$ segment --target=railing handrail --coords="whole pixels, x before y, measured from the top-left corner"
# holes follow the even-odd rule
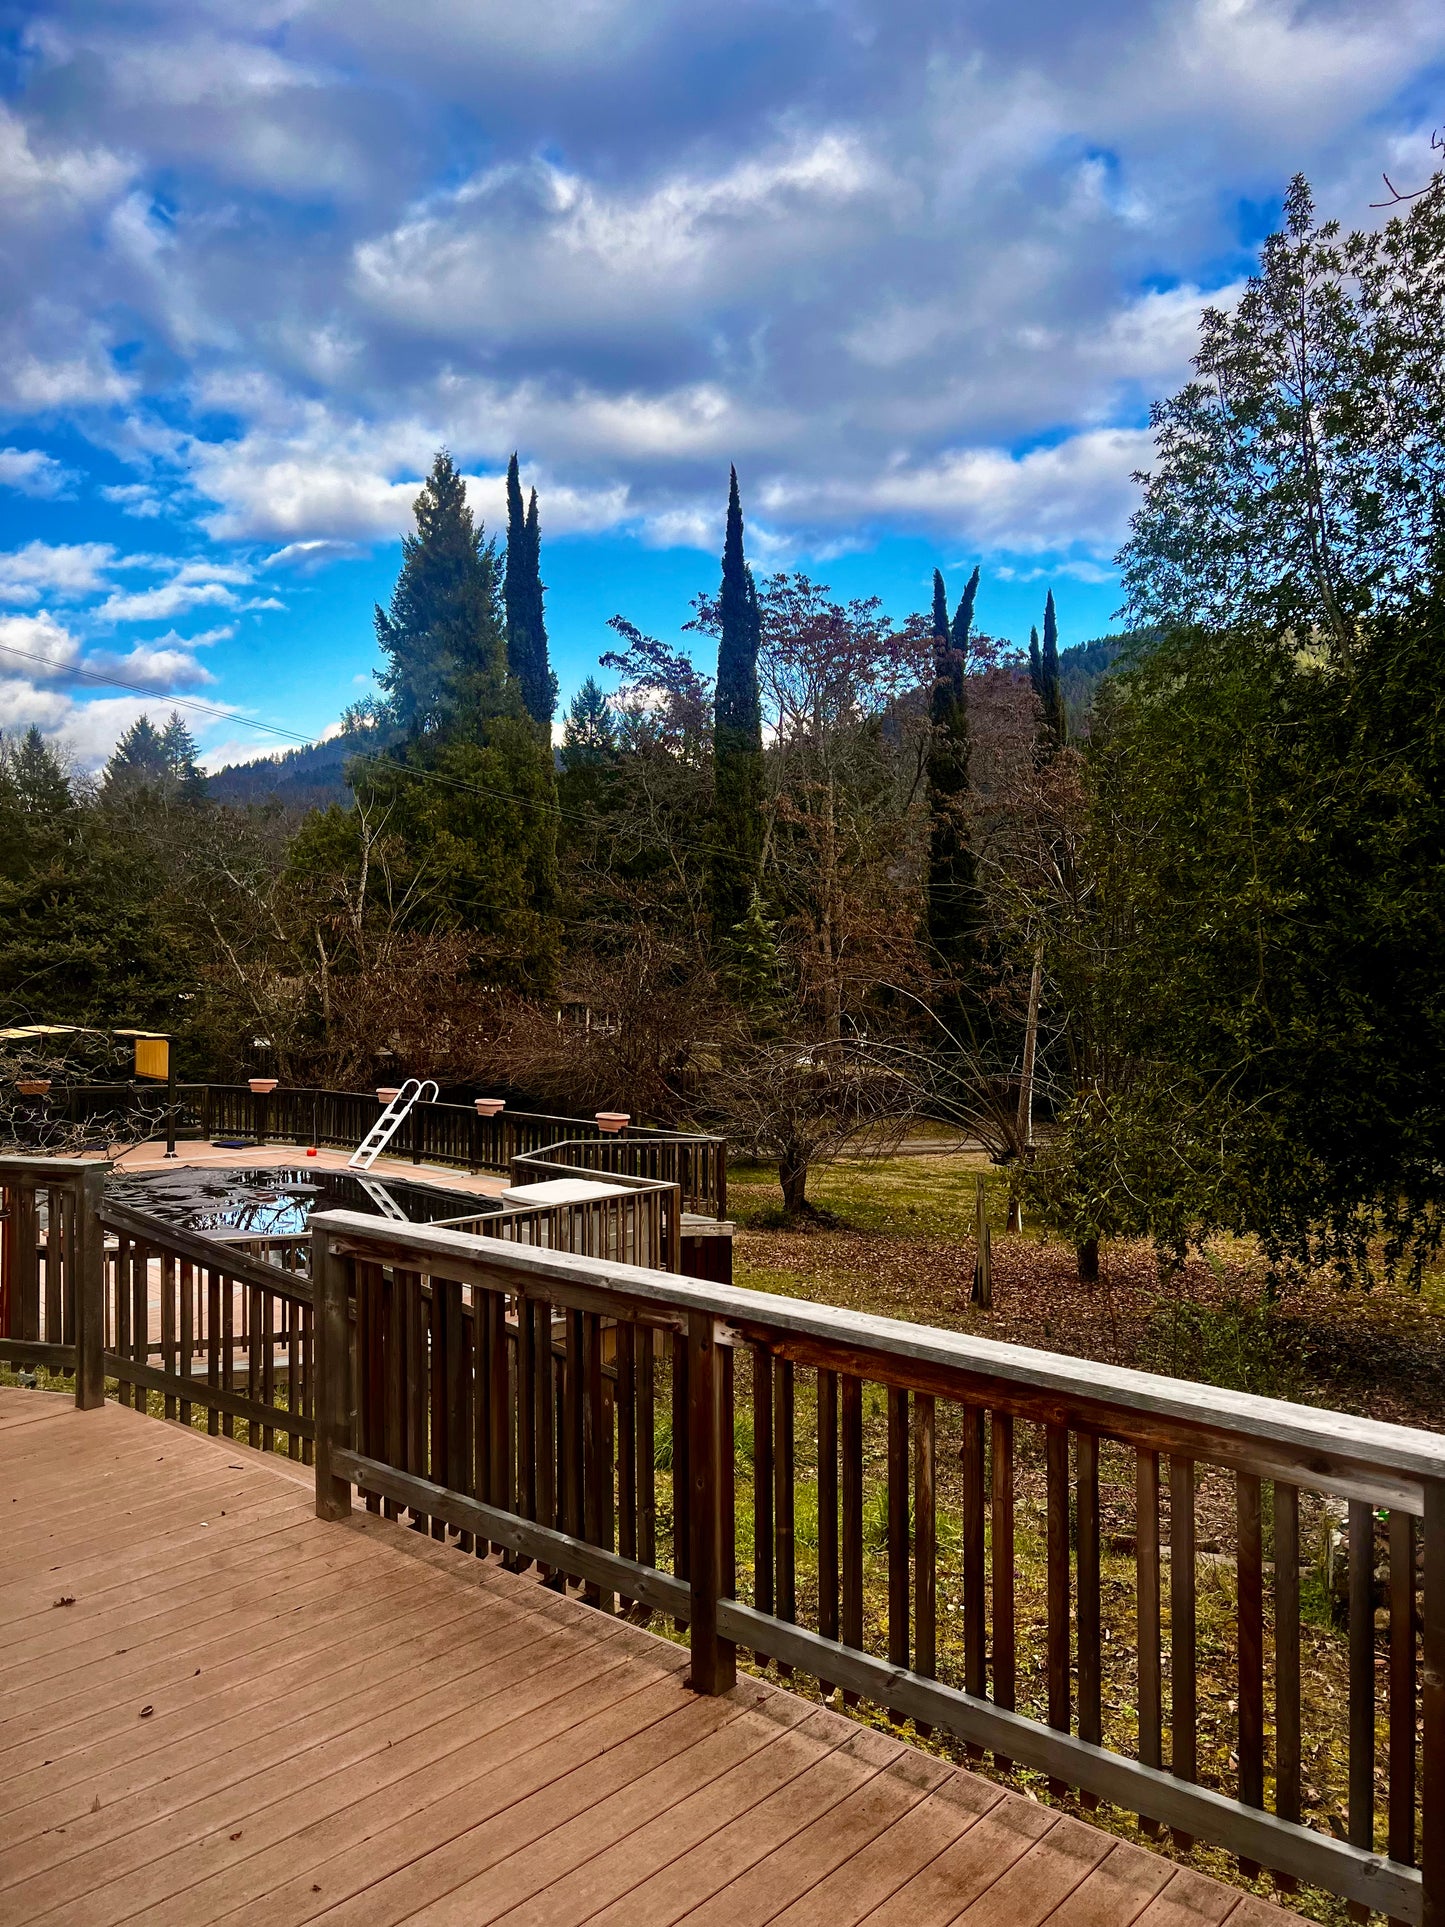
[[[454,1276],[469,1269],[543,1283],[615,1295],[620,1306],[674,1315],[662,1321],[679,1326],[689,1313],[705,1313],[753,1342],[781,1338],[893,1363],[910,1383],[931,1373],[948,1376],[953,1391],[967,1393],[960,1380],[987,1381],[991,1402],[1001,1391],[1018,1395],[1013,1408],[1027,1416],[1050,1417],[1062,1406],[1077,1420],[1127,1414],[1140,1428],[1187,1426],[1198,1455],[1232,1464],[1231,1441],[1246,1440],[1268,1454],[1288,1454],[1292,1473],[1301,1471],[1321,1489],[1361,1492],[1419,1514],[1424,1481],[1445,1480],[1445,1435],[889,1318],[593,1257],[503,1243],[433,1226],[395,1224],[344,1210],[314,1214],[309,1225],[344,1245],[400,1250]]]
[[[205,1269],[222,1270],[231,1279],[310,1305],[313,1299],[309,1283],[294,1284],[285,1269],[252,1258],[230,1241],[223,1246],[201,1233],[191,1231],[106,1199],[97,1213],[102,1228],[141,1240],[148,1246],[184,1258]]]

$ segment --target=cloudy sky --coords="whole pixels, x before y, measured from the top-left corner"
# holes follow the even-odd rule
[[[756,563],[804,567],[848,594],[877,591],[898,615],[924,602],[935,562],[957,587],[980,560],[984,626],[1022,639],[1052,584],[1067,643],[1106,630],[1119,597],[1111,566],[1148,453],[1147,402],[1184,378],[1201,300],[1231,298],[1296,169],[1347,224],[1370,222],[1382,172],[1424,178],[1431,126],[1445,119],[1445,7],[1432,0],[785,0],[422,0],[116,0],[22,7],[0,0],[0,649],[0,729],[35,721],[94,758],[145,703],[104,679],[176,691],[223,713],[190,715],[213,759],[268,739],[255,725],[319,733],[371,679],[371,602],[387,593],[415,486],[439,442],[452,447],[491,526],[512,448],[541,494],[550,626],[565,693],[593,666],[613,610],[675,634],[691,594],[715,580],[728,462],[738,464]]]

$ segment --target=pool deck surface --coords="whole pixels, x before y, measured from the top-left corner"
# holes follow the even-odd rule
[[[117,1154],[112,1161],[117,1170],[133,1173],[184,1166],[233,1170],[291,1168],[346,1172],[351,1154],[342,1149],[320,1148],[310,1157],[306,1147],[291,1143],[251,1145],[238,1149],[203,1141],[178,1142],[176,1160],[166,1160],[164,1141],[152,1141],[131,1147]],[[507,1189],[511,1179],[494,1173],[470,1173],[454,1168],[382,1156],[363,1174],[381,1180],[420,1183],[478,1196],[497,1197]]]

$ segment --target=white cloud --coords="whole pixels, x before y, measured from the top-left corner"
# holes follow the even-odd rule
[[[185,580],[177,578],[153,588],[134,592],[118,591],[111,594],[96,612],[97,619],[111,623],[170,619],[191,609],[203,607],[236,608],[239,599],[224,582],[215,580]]]
[[[149,484],[137,483],[102,487],[100,493],[104,499],[122,508],[125,513],[139,519],[155,519],[163,513],[163,504],[154,487]]]
[[[0,675],[34,678],[36,671],[35,658],[40,658],[58,672],[76,663],[80,653],[80,642],[70,631],[47,611],[34,615],[0,615]]]
[[[113,546],[102,543],[51,545],[35,540],[16,550],[0,554],[0,603],[32,605],[48,594],[68,601],[83,598],[107,586],[107,573],[116,561]]]
[[[187,648],[146,643],[138,643],[123,654],[100,654],[88,659],[87,667],[93,665],[103,673],[109,672],[124,680],[137,680],[161,686],[175,685],[185,687],[214,683],[216,679]]]
[[[60,462],[45,452],[34,449],[0,448],[0,487],[10,488],[24,495],[45,499],[59,496],[74,478]]]

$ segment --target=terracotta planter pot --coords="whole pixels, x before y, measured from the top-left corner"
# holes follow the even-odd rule
[[[478,1115],[485,1118],[496,1116],[505,1109],[505,1100],[496,1098],[483,1098],[474,1099],[475,1109]]]
[[[51,1090],[51,1079],[22,1079],[17,1081],[17,1090],[22,1096],[37,1097],[46,1095]]]
[[[624,1130],[630,1121],[630,1114],[610,1111],[598,1111],[594,1115],[598,1128],[606,1134],[617,1134]]]
[[[266,1096],[273,1092],[277,1086],[278,1079],[272,1078],[251,1078],[249,1082],[249,1088],[252,1093],[259,1096]]]
[[[389,1105],[399,1094],[400,1087],[377,1087],[376,1094],[377,1100],[384,1106]]]

